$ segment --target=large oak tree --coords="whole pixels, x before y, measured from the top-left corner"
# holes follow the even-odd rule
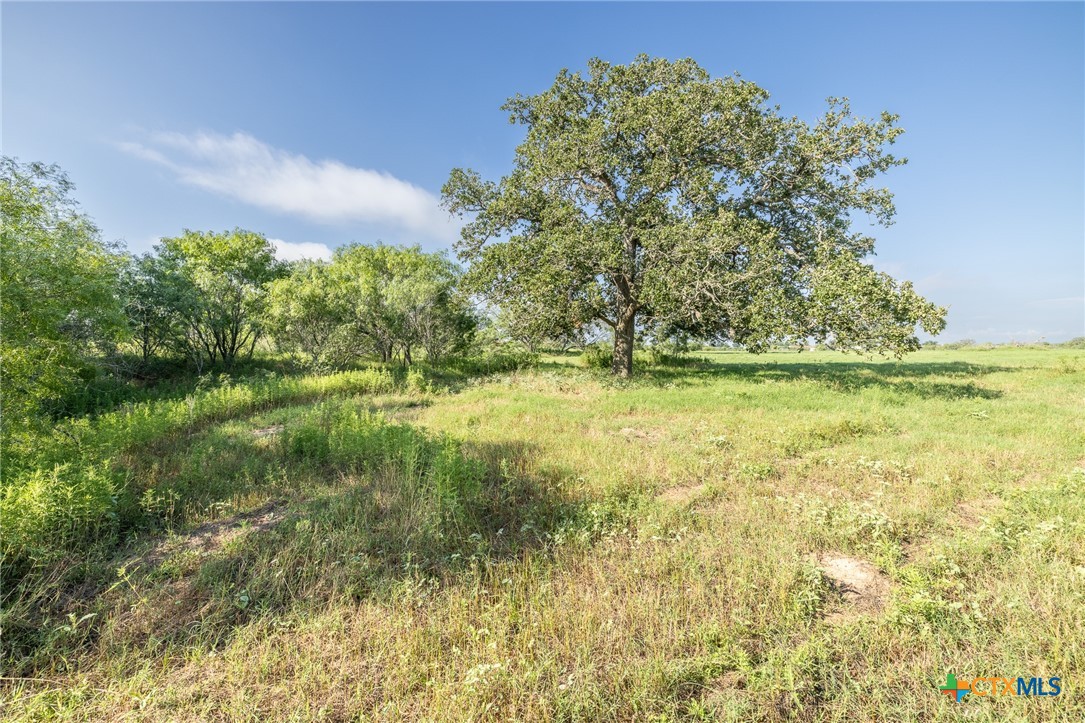
[[[895,115],[884,113],[876,121],[853,117],[846,100],[831,98],[825,115],[813,124],[780,115],[762,88],[738,77],[713,78],[693,60],[669,61],[641,56],[627,66],[591,59],[586,74],[561,71],[550,89],[533,96],[514,96],[503,107],[528,133],[516,152],[512,173],[496,182],[483,180],[475,171],[454,169],[442,192],[446,208],[468,219],[456,250],[471,264],[466,283],[498,304],[514,301],[542,305],[571,327],[597,320],[614,329],[614,374],[630,375],[637,328],[663,329],[741,343],[754,352],[786,340],[817,340],[836,348],[901,353],[918,348],[916,324],[935,334],[943,328],[945,311],[917,295],[909,282],[900,283],[862,261],[873,252],[874,239],[852,227],[856,214],[887,226],[895,215],[891,192],[872,184],[881,173],[905,162],[886,151],[901,132]]]

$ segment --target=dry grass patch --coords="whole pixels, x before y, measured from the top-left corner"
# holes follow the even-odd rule
[[[663,429],[644,429],[629,427],[625,427],[615,433],[631,442],[638,440],[648,443],[657,443],[667,438],[667,432]]]
[[[221,550],[224,546],[244,535],[268,529],[282,522],[285,516],[285,505],[283,501],[277,500],[266,503],[251,511],[240,513],[218,520],[202,524],[184,533],[167,538],[159,542],[148,552],[128,559],[121,567],[131,569],[153,569],[169,556],[193,552],[205,555]]]
[[[683,504],[701,495],[709,486],[704,483],[699,484],[673,487],[664,490],[658,495],[656,499],[662,502],[673,504]]]
[[[262,438],[279,434],[285,429],[285,425],[281,424],[277,424],[253,430],[252,433],[255,438]]]

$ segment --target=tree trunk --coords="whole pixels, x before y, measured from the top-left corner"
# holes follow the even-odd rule
[[[632,376],[633,368],[633,352],[635,328],[635,308],[630,304],[620,311],[614,331],[614,342],[612,366],[611,371],[613,375],[627,378]]]
[[[612,375],[627,378],[631,377],[633,372],[633,351],[635,332],[635,317],[638,306],[636,300],[637,296],[635,282],[637,269],[636,265],[638,246],[636,238],[626,229],[623,239],[624,250],[623,267],[614,280],[617,294],[617,301],[614,331],[614,345],[611,371]]]
[[[143,368],[147,368],[151,354],[151,349],[150,332],[148,332],[145,325],[142,335],[141,336],[142,364]]]

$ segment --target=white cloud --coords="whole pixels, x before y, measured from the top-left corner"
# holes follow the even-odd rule
[[[276,258],[282,261],[295,261],[304,259],[323,260],[331,260],[333,253],[327,245],[311,242],[290,242],[274,238],[268,238],[269,242],[273,244]]]
[[[132,155],[168,168],[187,184],[268,210],[300,216],[322,223],[335,224],[357,222],[396,226],[423,236],[447,241],[455,238],[459,225],[440,208],[438,198],[429,191],[380,171],[349,166],[335,160],[312,161],[305,156],[274,148],[245,133],[226,135],[211,133],[186,134],[161,132],[149,135],[144,142],[131,141],[118,144],[120,149]]]

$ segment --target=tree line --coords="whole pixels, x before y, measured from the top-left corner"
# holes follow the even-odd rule
[[[508,175],[492,182],[467,169],[453,169],[442,191],[443,207],[465,220],[456,250],[466,273],[447,257],[410,247],[348,245],[329,262],[281,263],[267,238],[251,231],[187,232],[160,240],[153,253],[132,257],[102,242],[98,231],[71,199],[71,183],[58,168],[3,159],[3,363],[5,416],[23,414],[78,382],[95,359],[115,358],[118,350],[133,350],[143,366],[160,357],[181,358],[198,370],[233,366],[266,343],[317,369],[339,368],[362,356],[409,364],[462,352],[495,315],[499,335],[533,348],[543,343],[563,349],[609,334],[611,373],[628,377],[637,340],[680,345],[691,339],[736,344],[755,352],[790,341],[846,350],[902,354],[919,348],[916,327],[935,335],[943,329],[946,311],[866,262],[875,240],[853,224],[858,216],[886,226],[894,217],[893,195],[874,181],[905,161],[889,151],[902,130],[890,112],[869,120],[852,115],[847,99],[830,99],[827,111],[813,123],[781,115],[762,88],[737,76],[714,79],[692,59],[672,61],[641,56],[624,66],[592,58],[585,73],[561,71],[550,89],[533,96],[515,96],[503,107],[526,132]]]
[[[330,261],[277,261],[272,243],[262,234],[241,229],[222,232],[184,231],[176,237],[162,238],[151,252],[136,256],[102,241],[100,231],[72,198],[73,185],[59,167],[4,158],[0,160],[0,199],[3,203],[0,363],[3,377],[3,409],[5,424],[34,417],[106,367],[121,367],[135,376],[162,360],[180,360],[197,372],[232,368],[262,348],[292,355],[303,367],[320,370],[343,368],[366,356],[409,365],[423,359],[432,364],[467,350],[480,323],[472,303],[458,288],[461,271],[444,253],[425,253],[418,246],[350,245],[339,248]]]
[[[386,362],[398,360],[411,365],[421,349],[428,361],[435,363],[450,353],[461,352],[470,339],[478,322],[467,300],[456,292],[460,270],[442,253],[425,253],[418,247],[348,245],[337,250],[331,261],[306,260],[289,263],[276,261],[271,243],[261,234],[239,229],[222,233],[186,231],[179,237],[161,239],[154,252],[126,259],[120,275],[119,291],[138,352],[144,362],[163,352],[185,357],[198,369],[219,364],[229,368],[240,358],[251,357],[259,341],[266,339],[279,351],[297,355],[310,369],[339,369],[362,356],[373,355]]]

